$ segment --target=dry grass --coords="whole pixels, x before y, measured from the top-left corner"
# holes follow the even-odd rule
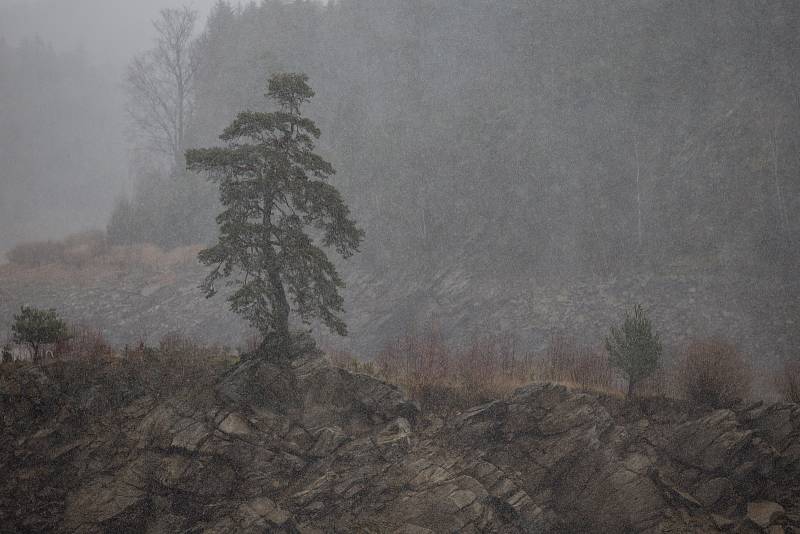
[[[536,381],[559,383],[578,390],[599,392],[616,396],[624,393],[623,386],[618,375],[609,364],[606,352],[602,349],[584,346],[580,346],[575,340],[562,336],[556,336],[552,340],[535,374]]]
[[[549,382],[564,385],[572,389],[595,392],[620,397],[624,395],[619,379],[609,366],[607,357],[603,351],[581,346],[566,337],[556,337],[543,355],[529,353],[519,354],[512,336],[480,336],[461,346],[447,344],[437,326],[433,324],[421,333],[416,332],[400,337],[390,344],[372,361],[362,362],[346,351],[327,351],[328,357],[333,364],[351,371],[369,374],[400,386],[425,409],[443,413],[452,413],[492,400],[506,398],[519,387],[534,382]]]
[[[460,404],[459,395],[463,389],[456,382],[452,373],[452,356],[450,348],[444,343],[440,329],[434,325],[422,334],[412,333],[400,338],[383,349],[374,362],[378,375],[388,381],[399,385],[405,389],[410,397],[420,403],[424,408],[439,409],[449,406],[456,406]]]
[[[55,358],[71,360],[82,359],[97,359],[111,356],[115,353],[100,331],[84,325],[73,325],[69,327],[69,338],[55,345],[53,352]]]
[[[71,283],[91,282],[104,278],[112,278],[131,271],[141,271],[154,274],[168,274],[185,267],[197,263],[197,254],[203,247],[199,245],[181,247],[166,251],[152,244],[142,244],[123,246],[110,246],[103,232],[94,231],[70,236],[61,241],[30,242],[17,244],[7,255],[10,263],[0,268],[3,277],[23,281],[67,281]]]
[[[555,336],[542,354],[519,354],[511,337],[491,336],[479,337],[460,347],[447,344],[435,324],[421,333],[413,333],[399,338],[387,347],[372,361],[362,362],[348,352],[328,351],[328,356],[333,364],[353,371],[372,375],[400,386],[425,409],[447,413],[458,411],[490,400],[506,398],[517,388],[528,383],[556,383],[572,389],[623,399],[626,391],[626,381],[609,365],[607,353],[602,349],[578,344],[573,338]],[[697,341],[684,349],[677,363],[662,368],[637,386],[637,397],[681,399],[713,406],[728,406],[749,396],[751,372],[743,356],[730,345],[720,341]],[[800,393],[800,363],[786,370],[783,382],[787,398]]]
[[[677,378],[682,394],[688,401],[714,407],[727,407],[750,397],[752,372],[743,355],[731,344],[718,340],[693,341],[685,348],[680,357]]]
[[[122,397],[130,399],[142,395],[158,398],[182,396],[199,403],[213,400],[213,386],[223,372],[238,360],[222,347],[199,344],[177,333],[167,334],[155,348],[141,342],[132,347],[126,346],[118,351],[112,349],[100,332],[87,327],[71,327],[73,337],[55,347],[56,360],[44,363],[45,371],[59,381],[67,392],[72,391],[78,393],[82,390],[94,388],[99,384],[107,399],[98,399],[94,411],[98,413],[112,405],[119,405]]]
[[[182,266],[197,262],[197,254],[203,247],[199,245],[181,247],[167,251],[151,244],[142,244],[138,245],[116,246],[111,248],[105,256],[98,258],[97,264],[119,271],[125,271],[131,268],[137,268],[155,271],[169,271]]]
[[[96,348],[102,344],[91,330],[85,330],[86,334],[74,339],[70,357],[47,362],[41,367],[42,371],[58,385],[59,399],[68,398],[79,399],[80,409],[73,414],[79,420],[86,422],[101,417],[107,417],[111,409],[128,407],[134,399],[149,399],[153,401],[169,398],[185,399],[194,406],[211,406],[215,402],[213,386],[221,374],[236,361],[223,348],[200,346],[184,337],[176,334],[167,335],[157,347],[148,347],[142,343],[133,348],[110,354]],[[13,366],[8,366],[8,372],[14,372]]]
[[[437,325],[432,325],[421,333],[416,332],[400,337],[390,344],[373,361],[361,362],[350,353],[339,351],[327,351],[328,357],[333,364],[355,372],[369,374],[400,386],[425,409],[440,412],[453,412],[494,399],[506,397],[518,387],[530,382],[531,368],[527,359],[517,357],[512,339],[505,337],[477,337],[463,347],[448,346]]]
[[[142,342],[132,347],[126,347],[120,355],[127,361],[134,363],[143,369],[142,378],[148,389],[156,393],[180,390],[198,390],[212,386],[223,371],[235,363],[237,359],[230,354],[225,348],[213,345],[201,345],[178,333],[171,333],[163,337],[157,347],[151,347]]]
[[[511,336],[479,336],[462,345],[448,344],[436,324],[419,333],[413,332],[388,345],[373,361],[362,362],[349,352],[331,350],[326,353],[332,364],[354,372],[371,375],[400,386],[426,410],[442,413],[453,413],[491,400],[507,398],[514,390],[528,383],[557,383],[573,389],[624,398],[625,383],[610,365],[604,350],[578,344],[575,340],[562,336],[556,336],[542,354],[519,354]],[[220,375],[238,360],[226,348],[202,345],[178,333],[166,335],[157,346],[148,346],[142,342],[115,352],[99,331],[85,326],[72,326],[70,339],[52,348],[62,372],[78,383],[100,375],[157,397],[181,394],[206,395]],[[751,374],[741,354],[728,343],[712,340],[693,342],[683,350],[675,365],[660,370],[637,387],[637,396],[677,398],[713,406],[728,406],[748,396]],[[797,402],[800,395],[800,362],[788,363],[778,383],[786,399]],[[247,339],[245,350],[254,350],[258,345],[258,336]]]
[[[109,249],[104,233],[97,231],[90,231],[69,236],[61,241],[22,242],[18,244],[7,253],[8,260],[13,264],[25,267],[37,267],[54,264],[59,264],[76,268],[81,268],[94,259],[106,253]]]
[[[662,367],[652,375],[642,380],[636,387],[636,395],[640,397],[659,397],[673,399],[681,399],[685,398],[680,378],[679,370],[673,367],[662,368]]]
[[[105,253],[80,266],[57,263],[35,266],[20,265],[13,263],[0,265],[0,279],[6,284],[35,284],[56,285],[70,287],[94,287],[101,281],[108,283],[116,283],[120,280],[135,273],[147,277],[150,283],[163,285],[173,283],[178,279],[180,271],[199,265],[197,261],[197,253],[202,246],[183,247],[168,251],[163,251],[151,245],[134,245],[121,247],[112,247]]]

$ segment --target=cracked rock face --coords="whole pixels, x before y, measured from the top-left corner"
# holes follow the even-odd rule
[[[160,395],[135,390],[98,372],[92,396],[75,394],[59,382],[58,374],[29,365],[3,370],[0,391],[4,427],[0,448],[5,477],[0,488],[0,525],[14,532],[284,532],[291,533],[356,532],[436,533],[441,532],[793,532],[800,528],[800,407],[791,404],[759,405],[735,411],[692,412],[674,403],[651,401],[630,405],[549,385],[524,386],[508,399],[477,406],[445,421],[422,413],[393,386],[329,366],[324,360],[309,356],[286,365],[250,360],[229,371],[201,393]]]

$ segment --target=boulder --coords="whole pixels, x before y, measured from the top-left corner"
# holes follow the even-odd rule
[[[714,525],[721,531],[728,531],[733,529],[735,525],[734,521],[724,516],[717,514],[711,514],[711,518]]]
[[[728,478],[722,477],[715,477],[703,482],[693,491],[693,495],[707,508],[711,508],[720,501],[724,499],[730,500],[735,496],[735,492],[733,484]]]
[[[783,517],[785,513],[784,507],[774,502],[766,501],[747,502],[747,507],[746,516],[749,521],[760,528],[765,529]]]

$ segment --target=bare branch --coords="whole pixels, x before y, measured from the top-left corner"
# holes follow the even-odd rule
[[[135,57],[129,66],[125,81],[128,95],[127,110],[135,133],[155,152],[166,153],[171,157],[171,164],[175,170],[183,166],[186,132],[194,111],[195,79],[199,63],[199,55],[197,51],[197,41],[193,37],[197,20],[197,12],[187,7],[176,9],[164,9],[153,23],[157,36],[154,48]]]

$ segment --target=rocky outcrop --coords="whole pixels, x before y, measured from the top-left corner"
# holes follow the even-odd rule
[[[472,408],[447,420],[422,412],[396,388],[378,380],[335,368],[316,356],[282,364],[251,360],[234,367],[211,386],[186,392],[153,393],[124,377],[115,381],[102,369],[80,389],[65,387],[54,367],[23,366],[2,372],[0,399],[4,428],[0,448],[5,477],[0,488],[0,522],[6,530],[25,532],[282,532],[291,533],[354,532],[424,533],[437,532],[800,532],[800,407],[791,404],[755,405],[738,410],[694,411],[679,404],[653,400],[634,404],[573,392],[556,385],[529,385],[508,398]]]

